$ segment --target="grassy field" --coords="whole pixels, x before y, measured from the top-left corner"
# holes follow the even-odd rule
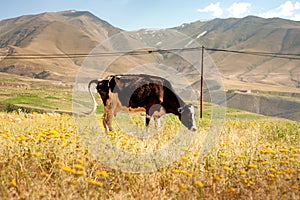
[[[71,87],[58,81],[54,81],[35,79],[0,73],[0,111],[6,111],[10,112],[19,108],[25,111],[30,111],[28,112],[37,111],[49,111],[47,112],[56,111],[72,111],[72,91]]]
[[[52,114],[52,111],[70,111],[72,103],[72,91],[69,87],[58,82],[29,79],[0,73],[0,105],[2,112],[0,112],[0,199],[179,199],[300,199],[300,123],[262,116],[234,109],[227,109],[224,124],[221,132],[215,143],[209,144],[211,148],[209,152],[202,154],[200,152],[204,145],[203,140],[210,132],[212,121],[211,104],[204,103],[204,118],[198,122],[199,131],[192,134],[184,129],[180,129],[180,124],[177,118],[171,115],[167,116],[164,121],[163,128],[149,138],[139,138],[124,131],[124,127],[135,127],[141,131],[144,126],[144,117],[138,114],[128,115],[118,115],[113,124],[117,131],[105,133],[84,127],[86,132],[91,134],[83,134],[76,119],[69,115]],[[124,157],[125,162],[115,163],[115,166],[104,164],[103,157],[115,157],[103,148],[106,140],[111,145],[131,154],[135,157],[157,151],[170,144],[179,131],[183,137],[192,136],[192,143],[183,147],[178,147],[179,157],[173,162],[163,166],[164,160],[158,159],[152,163],[146,162],[141,164],[148,173],[130,173],[129,167],[133,161]],[[87,140],[94,141],[95,148],[102,149],[98,156],[85,144]],[[97,121],[101,127],[101,114],[103,110],[101,105],[98,109]],[[102,138],[99,143],[95,140],[100,134]],[[90,123],[87,117],[86,124]],[[153,163],[162,166],[157,167]]]
[[[200,129],[195,135],[193,143],[187,148],[179,149],[182,153],[179,159],[165,167],[161,168],[150,173],[130,173],[103,165],[100,158],[95,158],[83,142],[82,137],[78,132],[74,118],[68,115],[13,112],[15,113],[0,113],[0,199],[7,199],[166,199],[300,199],[300,123],[263,117],[231,109],[227,111],[227,116],[219,139],[210,152],[200,156],[201,143],[210,126],[209,112],[204,113],[205,118],[198,123]],[[130,136],[119,130],[113,132],[105,133],[105,139],[126,151],[138,154],[156,150],[174,137],[174,128],[179,127],[178,121],[172,119],[166,121],[161,133],[148,140]],[[145,167],[152,168],[151,164],[145,163]],[[101,115],[97,119],[101,121]],[[125,165],[131,163],[119,163]]]

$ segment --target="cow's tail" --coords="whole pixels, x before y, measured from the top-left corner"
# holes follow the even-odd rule
[[[84,113],[87,115],[91,115],[89,114],[95,113],[97,107],[97,103],[94,95],[92,91],[91,86],[93,84],[98,84],[99,81],[97,80],[91,80],[88,85],[88,90],[93,102],[93,109],[91,111],[87,112]]]

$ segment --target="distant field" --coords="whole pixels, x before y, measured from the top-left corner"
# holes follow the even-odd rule
[[[19,108],[23,109],[23,111],[37,111],[39,112],[44,110],[49,112],[54,111],[71,111],[72,107],[72,88],[65,84],[55,81],[48,81],[17,76],[0,73],[0,110],[5,111],[11,111],[16,110]]]

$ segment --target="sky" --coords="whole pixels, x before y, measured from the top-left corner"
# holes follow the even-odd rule
[[[268,18],[278,17],[298,21],[300,21],[300,0],[240,0],[213,1],[211,0],[10,0],[8,1],[0,0],[1,4],[0,11],[0,20],[11,18],[23,15],[33,14],[37,14],[45,12],[54,12],[68,10],[89,11],[101,19],[106,21],[116,27],[129,31],[144,28],[150,28],[157,29],[174,27],[182,25],[184,23],[189,23],[201,20],[210,20],[216,18],[225,18],[234,17],[239,18],[252,15]]]

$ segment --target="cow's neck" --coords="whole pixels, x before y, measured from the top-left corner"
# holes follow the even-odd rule
[[[171,113],[177,115],[179,118],[180,120],[181,116],[181,115],[179,111],[178,110],[179,108],[184,106],[185,104],[185,102],[177,95],[172,91],[168,89],[165,89],[165,91],[163,105],[167,113]]]

